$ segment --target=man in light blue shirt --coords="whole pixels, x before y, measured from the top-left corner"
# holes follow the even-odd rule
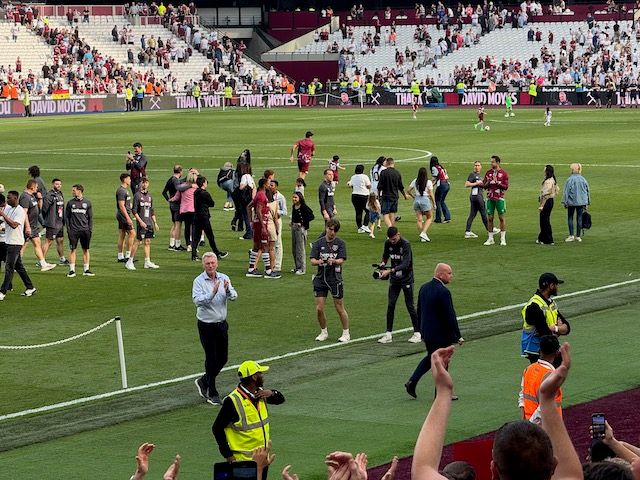
[[[213,405],[221,405],[220,397],[215,384],[215,379],[226,363],[228,358],[228,324],[226,319],[227,315],[227,300],[235,301],[238,295],[233,287],[228,276],[217,271],[218,260],[214,252],[207,252],[202,256],[202,260],[204,272],[194,279],[192,290],[192,298],[197,310],[196,315],[200,340],[205,353],[205,374],[195,380],[199,394],[209,403]]]

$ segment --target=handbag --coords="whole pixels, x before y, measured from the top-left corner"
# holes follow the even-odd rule
[[[592,226],[592,218],[589,212],[585,211],[583,211],[582,218],[582,226],[583,230],[587,230],[591,228]]]

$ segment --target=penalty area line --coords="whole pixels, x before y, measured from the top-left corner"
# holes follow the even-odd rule
[[[201,372],[136,386],[125,389],[121,389],[44,406],[11,413],[0,416],[1,421],[47,412],[59,409],[114,397],[135,392],[195,379],[202,375]],[[337,348],[345,348],[352,344],[373,340],[382,336],[384,334],[379,333],[354,339],[345,344],[339,343],[326,344],[306,349],[294,351],[261,359],[257,363],[267,363],[317,352]],[[556,299],[568,298],[633,284],[640,282],[640,278],[633,279],[572,292],[557,296]],[[527,303],[518,303],[458,316],[458,320],[467,320],[523,307]],[[225,366],[222,371],[236,370],[240,365]],[[393,333],[405,333],[411,331],[411,328],[404,328],[393,331]]]

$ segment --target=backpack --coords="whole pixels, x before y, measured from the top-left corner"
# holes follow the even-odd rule
[[[583,230],[587,229],[587,230],[591,228],[592,226],[592,219],[590,213],[586,211],[583,211],[582,218],[582,226]]]

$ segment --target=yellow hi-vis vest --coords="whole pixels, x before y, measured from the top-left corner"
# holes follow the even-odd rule
[[[415,95],[419,95],[420,93],[420,86],[418,82],[416,81],[415,81],[411,83],[411,85],[410,89],[412,94]]]
[[[247,460],[252,460],[252,452],[257,448],[262,447],[266,448],[270,438],[270,434],[268,413],[265,400],[259,399],[256,407],[250,398],[247,397],[238,387],[227,396],[232,400],[238,414],[239,420],[225,428],[225,435],[231,449],[236,460],[240,461]]]
[[[197,98],[198,97],[200,96],[200,87],[197,85],[195,85],[193,89],[193,96]]]
[[[126,99],[130,101],[133,97],[133,89],[129,87],[127,87],[126,90]]]
[[[535,83],[531,83],[529,86],[529,92],[528,92],[530,96],[537,96],[537,89]]]
[[[231,86],[228,86],[224,88],[224,98],[229,99],[231,99],[233,95],[233,90]]]
[[[521,336],[521,355],[526,356],[529,354],[539,354],[540,348],[540,337],[536,331],[534,326],[530,325],[526,322],[526,309],[533,303],[539,306],[543,313],[547,324],[552,331],[556,324],[558,317],[558,309],[556,304],[552,299],[550,304],[537,294],[534,294],[521,311],[523,320],[523,328]]]
[[[314,95],[316,91],[316,86],[314,83],[310,83],[308,86],[308,94],[310,95]]]

